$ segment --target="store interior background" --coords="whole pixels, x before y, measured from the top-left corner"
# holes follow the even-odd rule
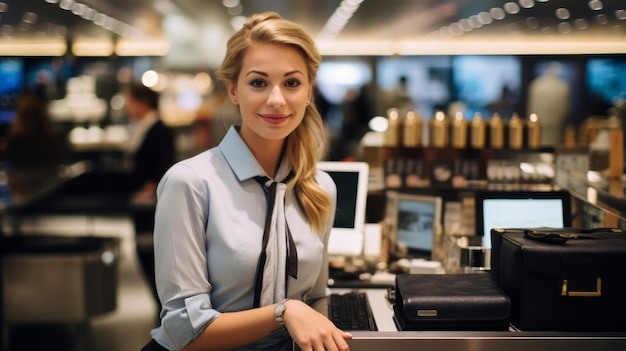
[[[358,145],[369,130],[368,122],[375,116],[385,117],[394,100],[400,78],[407,77],[407,97],[424,120],[430,120],[436,111],[460,106],[468,121],[479,111],[486,119],[497,111],[507,120],[514,112],[527,119],[530,83],[558,64],[560,79],[566,83],[570,92],[564,124],[578,126],[590,117],[608,118],[611,114],[626,123],[626,4],[620,0],[567,1],[563,0],[396,0],[333,1],[177,0],[1,0],[0,5],[0,138],[4,138],[13,120],[15,104],[20,92],[25,88],[43,91],[50,104],[51,119],[64,130],[72,147],[66,165],[88,165],[89,169],[108,171],[121,169],[126,125],[121,92],[126,83],[140,80],[161,92],[161,111],[163,119],[176,130],[178,159],[185,158],[217,144],[229,124],[236,120],[235,112],[213,75],[222,59],[227,39],[241,23],[241,16],[271,9],[303,25],[316,39],[324,59],[318,75],[319,95],[316,101],[324,115],[331,142],[328,160],[365,159]],[[77,213],[47,213],[44,206],[18,222],[3,219],[4,235],[43,233],[62,235],[116,236],[122,238],[117,308],[114,312],[90,320],[87,326],[74,327],[70,332],[58,326],[3,332],[5,350],[34,349],[39,338],[48,344],[58,342],[62,350],[137,350],[146,341],[156,313],[148,289],[135,260],[135,231],[127,216],[115,208],[116,194],[106,194],[106,200]],[[563,143],[563,128],[547,133],[542,146],[557,147]],[[99,189],[113,180],[99,179],[103,184],[88,184],[95,194],[82,193],[83,200],[97,201],[105,198]],[[356,110],[357,129],[348,128],[345,123]]]

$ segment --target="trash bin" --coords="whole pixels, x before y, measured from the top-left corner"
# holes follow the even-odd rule
[[[75,237],[35,235],[18,236],[0,238],[0,252],[2,260],[2,298],[4,323],[85,323],[92,317],[115,310],[117,303],[117,271],[120,239],[111,237]]]

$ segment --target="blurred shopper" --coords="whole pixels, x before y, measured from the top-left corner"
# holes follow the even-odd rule
[[[140,201],[154,199],[157,183],[165,172],[175,162],[175,152],[174,133],[159,117],[159,93],[139,83],[128,86],[126,90],[126,111],[130,124],[130,137],[127,151],[131,164],[131,168],[133,176],[132,183],[133,196],[136,201]]]
[[[152,238],[154,226],[154,210],[156,202],[156,188],[159,181],[165,172],[175,161],[175,151],[174,134],[172,130],[164,124],[159,115],[159,94],[151,89],[141,84],[132,84],[125,90],[126,102],[125,108],[130,124],[130,137],[127,151],[130,162],[131,174],[130,187],[131,195],[131,211],[134,227],[137,253],[139,262],[147,280],[158,311],[161,307],[156,290],[154,267],[154,252]]]
[[[34,92],[26,91],[17,100],[15,118],[7,134],[6,157],[6,166],[10,190],[14,200],[18,201],[22,198],[35,194],[37,190],[53,177],[58,176],[58,168],[66,159],[68,148],[67,139],[57,127],[51,122],[47,110],[47,103],[42,96]]]

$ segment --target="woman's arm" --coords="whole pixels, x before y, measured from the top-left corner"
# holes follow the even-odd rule
[[[205,351],[231,349],[252,343],[270,335],[279,328],[278,324],[274,315],[275,304],[250,310],[222,314],[208,326],[204,330],[197,338],[186,346],[182,351]],[[323,315],[301,301],[288,299],[283,316],[286,328],[294,340],[300,347],[302,351],[315,350],[349,350],[348,345],[344,339],[351,338],[351,335],[338,329]]]

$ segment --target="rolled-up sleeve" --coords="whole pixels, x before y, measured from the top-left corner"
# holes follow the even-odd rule
[[[169,169],[159,184],[157,191],[158,200],[155,215],[154,245],[155,251],[155,271],[157,288],[163,309],[161,313],[161,328],[153,330],[152,336],[159,341],[166,343],[169,349],[178,351],[194,339],[213,321],[221,314],[213,308],[210,296],[211,286],[208,280],[206,261],[206,249],[205,226],[209,210],[208,191],[206,184],[193,169],[183,164],[178,164]]]

